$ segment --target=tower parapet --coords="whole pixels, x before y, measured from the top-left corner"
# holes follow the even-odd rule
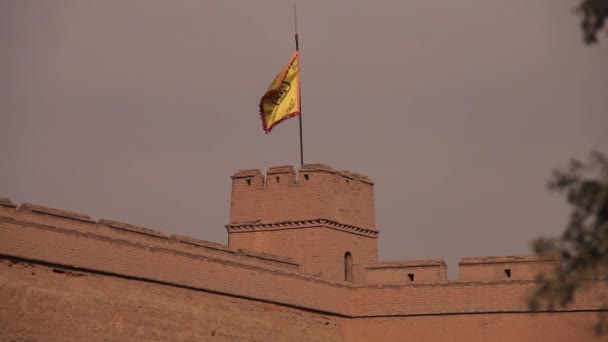
[[[375,220],[373,190],[373,181],[366,176],[346,171],[337,171],[327,165],[319,164],[306,164],[299,169],[297,178],[293,166],[281,166],[269,168],[265,176],[258,170],[242,170],[233,175],[230,223],[234,224],[251,222],[268,223],[299,221],[314,219],[325,219],[339,223],[375,231]]]

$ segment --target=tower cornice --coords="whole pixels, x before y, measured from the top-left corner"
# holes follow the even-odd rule
[[[316,227],[320,226],[349,233],[374,238],[378,238],[379,231],[341,223],[323,218],[317,218],[315,219],[292,221],[286,221],[266,223],[261,223],[257,221],[237,223],[232,223],[225,226],[228,233],[241,233],[263,231],[270,231],[294,229],[299,229]]]

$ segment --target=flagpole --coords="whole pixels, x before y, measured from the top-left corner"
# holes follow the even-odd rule
[[[304,163],[303,152],[303,145],[302,122],[302,108],[301,93],[300,74],[300,70],[298,72],[298,89],[299,95],[298,93],[299,109],[300,112],[299,117],[299,125],[300,141],[300,145],[301,167]],[[299,52],[298,26],[297,23],[297,9],[295,1],[294,3],[294,13],[295,35],[295,43],[296,51]],[[298,66],[300,69],[299,61],[299,55],[298,58]]]

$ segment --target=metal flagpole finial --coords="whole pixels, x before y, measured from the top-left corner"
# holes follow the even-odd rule
[[[295,32],[296,36],[298,34],[298,30],[297,13],[297,6],[295,2],[294,3],[294,16]]]

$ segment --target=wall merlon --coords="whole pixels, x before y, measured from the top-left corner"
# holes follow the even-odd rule
[[[362,181],[360,182],[366,183],[370,185],[374,185],[374,182],[368,176],[357,173],[354,173],[350,171],[344,170],[338,172],[342,177],[347,178],[353,180]]]
[[[318,163],[314,163],[316,164],[305,164],[300,167],[299,171],[300,173],[307,172],[327,172],[333,174],[337,173],[336,172],[332,167],[324,164]]]
[[[299,172],[301,174],[318,172],[322,172],[336,175],[345,178],[352,180],[356,180],[361,181],[370,185],[374,184],[371,178],[368,177],[368,176],[346,170],[338,171],[327,165],[323,164],[306,164],[300,167]]]
[[[233,196],[235,191],[241,191],[246,190],[246,191],[263,189],[265,185],[265,177],[259,169],[250,169],[248,170],[242,170],[238,172],[231,176],[232,180],[232,186]]]
[[[365,175],[360,175],[359,178],[359,180],[365,183],[372,185],[374,184],[373,180],[369,177]]]
[[[447,281],[447,267],[443,259],[427,259],[423,260],[399,261],[378,262],[370,264],[366,266],[367,274],[367,282],[371,284],[403,284],[426,283],[442,283]]]
[[[0,206],[11,208],[17,208],[17,205],[13,203],[10,199],[2,197],[0,197]]]
[[[285,165],[283,166],[274,166],[269,168],[266,173],[268,175],[287,174],[291,174],[295,175],[295,171],[293,166],[289,165]]]
[[[293,166],[289,165],[284,166],[277,166],[271,167],[267,170],[265,179],[265,183],[266,187],[280,187],[292,185],[296,184],[295,172]]]
[[[166,234],[160,231],[142,227],[120,222],[104,219],[99,220],[99,224],[107,226],[111,228],[118,229],[124,231],[133,232],[139,234],[166,239],[170,238]]]
[[[258,177],[262,177],[262,172],[258,169],[249,169],[245,170],[241,170],[237,172],[230,177],[233,179],[245,178]]]
[[[56,209],[27,203],[23,203],[19,208],[19,210],[28,211],[39,214],[49,215],[57,217],[89,223],[97,223],[90,216],[82,214],[69,211]]]

